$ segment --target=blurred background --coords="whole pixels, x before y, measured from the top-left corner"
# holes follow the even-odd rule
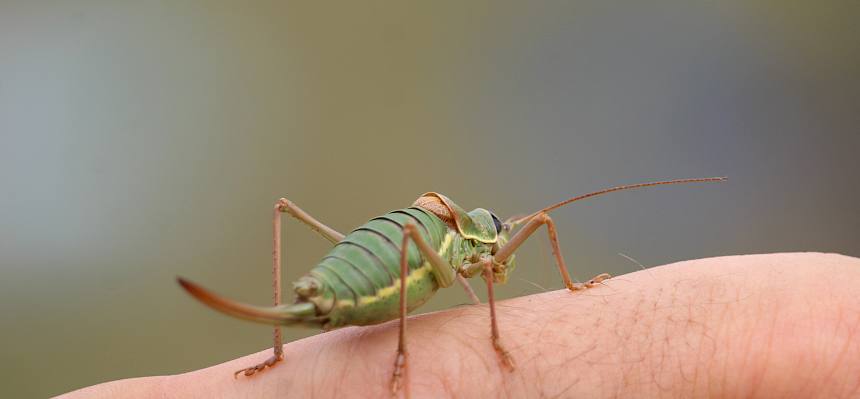
[[[9,397],[43,397],[118,378],[187,372],[269,347],[270,327],[237,321],[205,308],[181,291],[174,279],[179,274],[242,301],[264,304],[270,301],[270,218],[272,202],[284,195],[342,233],[388,210],[405,207],[424,191],[441,191],[465,208],[486,207],[503,216],[528,212],[567,197],[610,186],[659,179],[727,175],[728,183],[668,187],[612,194],[575,204],[553,213],[572,274],[582,281],[600,272],[625,273],[640,268],[620,252],[649,267],[691,258],[782,251],[825,251],[860,256],[860,190],[858,183],[860,136],[860,3],[854,1],[602,2],[435,2],[409,6],[392,2],[363,2],[338,5],[204,2],[3,1],[0,5],[0,361],[0,384]],[[543,232],[519,251],[519,269],[498,295],[512,297],[562,287]],[[311,268],[330,246],[293,219],[285,219],[285,286]],[[460,289],[443,290],[423,310],[443,309],[468,301]],[[309,330],[286,330],[290,340],[317,333]]]

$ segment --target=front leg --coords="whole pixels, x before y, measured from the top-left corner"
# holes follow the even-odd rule
[[[513,253],[542,225],[546,225],[556,263],[565,285],[569,290],[574,291],[580,290],[591,287],[611,277],[608,273],[603,273],[593,278],[588,282],[584,284],[576,284],[572,282],[560,249],[554,222],[546,213],[540,213],[535,216],[520,230],[501,248],[493,255],[493,261],[497,264],[504,264]]]

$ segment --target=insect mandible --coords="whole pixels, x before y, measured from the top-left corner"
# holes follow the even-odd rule
[[[479,302],[466,279],[481,274],[486,283],[490,310],[491,342],[503,366],[511,372],[515,366],[513,358],[501,343],[496,317],[493,283],[505,283],[514,266],[514,252],[541,226],[546,226],[556,263],[565,285],[571,291],[586,289],[611,277],[604,272],[583,284],[572,283],[560,250],[555,226],[548,212],[575,201],[615,191],[669,184],[722,181],[726,177],[712,177],[651,182],[614,187],[571,198],[522,217],[512,217],[503,222],[490,211],[480,208],[467,212],[443,195],[433,192],[424,193],[408,208],[395,210],[373,219],[345,235],[323,224],[283,197],[275,203],[273,215],[273,269],[274,307],[264,307],[242,304],[217,295],[183,278],[178,278],[179,284],[193,296],[208,306],[235,317],[276,326],[274,332],[273,355],[264,362],[235,372],[251,376],[284,359],[280,326],[303,325],[327,330],[352,325],[372,325],[400,318],[400,334],[390,386],[393,395],[401,386],[407,362],[405,331],[407,313],[423,304],[440,288],[450,287],[458,280],[475,303]],[[280,279],[281,213],[288,213],[334,244],[330,252],[312,269],[293,284],[295,299],[292,304],[281,304]]]

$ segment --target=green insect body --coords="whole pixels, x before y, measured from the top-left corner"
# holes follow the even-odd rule
[[[417,226],[420,235],[452,268],[451,273],[457,273],[462,266],[492,252],[508,240],[508,232],[491,212],[481,208],[466,212],[443,195],[431,192],[421,196],[412,207],[392,211],[371,220],[346,235],[306,274],[292,284],[296,297],[293,304],[271,307],[243,306],[254,311],[244,312],[221,308],[218,309],[238,317],[268,324],[322,328],[327,330],[350,325],[372,325],[395,319],[399,317],[400,261],[404,225],[411,224]],[[407,250],[409,273],[407,277],[407,310],[411,311],[422,305],[434,295],[439,288],[450,286],[454,281],[446,281],[421,254],[415,243],[410,241]],[[507,273],[514,268],[512,256],[493,278],[497,282],[505,282]],[[423,199],[442,206],[431,210],[417,205]],[[446,222],[440,215],[451,221]]]
[[[294,284],[299,303],[306,301],[313,303],[323,317],[315,319],[313,323],[323,322],[322,328],[334,328],[346,325],[369,325],[395,319],[399,316],[399,262],[404,226],[410,223],[418,227],[419,233],[430,246],[454,268],[460,267],[469,259],[476,259],[483,254],[489,254],[499,238],[491,214],[487,211],[479,208],[468,214],[460,213],[468,238],[427,209],[414,206],[409,208],[396,210],[371,220],[350,233],[327,254],[316,267]],[[431,264],[425,260],[415,244],[411,241],[407,250],[409,273],[407,277],[407,302],[409,311],[421,306],[441,287],[439,275],[435,273]],[[456,211],[460,211],[453,202],[447,201]]]

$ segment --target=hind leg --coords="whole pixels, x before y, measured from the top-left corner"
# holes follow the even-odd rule
[[[273,301],[275,306],[281,305],[281,260],[280,256],[281,244],[281,213],[287,213],[299,220],[331,242],[336,243],[343,239],[344,235],[325,225],[315,219],[287,199],[282,198],[274,204],[273,215],[273,260],[272,264],[273,276]],[[283,347],[281,327],[275,327],[273,337],[273,355],[262,363],[236,371],[234,377],[241,373],[246,376],[250,376],[269,367],[273,366],[283,359]]]

